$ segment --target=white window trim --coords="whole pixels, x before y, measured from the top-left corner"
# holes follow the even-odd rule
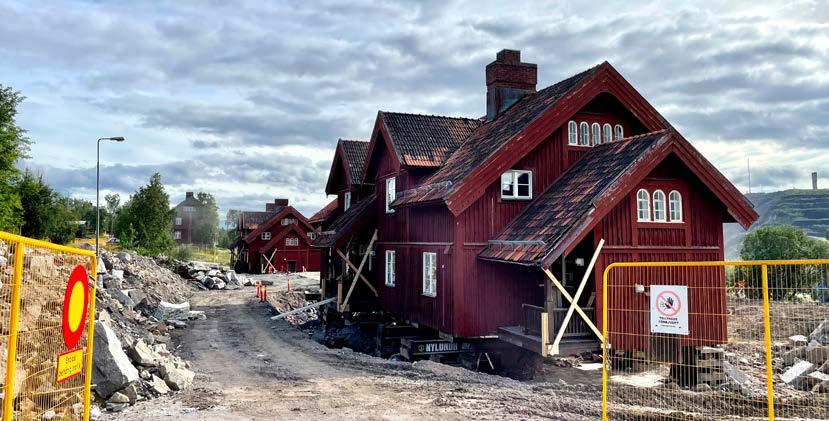
[[[499,188],[501,191],[501,198],[508,200],[533,200],[533,174],[531,170],[509,170],[503,174],[499,180]],[[528,196],[519,196],[518,191],[518,175],[528,174],[529,183]],[[504,195],[503,188],[503,175],[508,173],[512,175],[512,195]]]
[[[613,141],[613,136],[614,136],[612,127],[609,123],[605,123],[603,126],[602,132],[602,142],[605,143],[609,143]]]
[[[393,201],[395,200],[396,196],[396,177],[390,177],[386,179],[386,190],[385,194],[386,198],[385,207],[385,212],[389,214],[396,212],[390,206]]]
[[[586,122],[581,122],[579,125],[579,146],[590,146],[590,125]]]
[[[422,278],[423,282],[422,295],[435,298],[437,295],[437,275],[436,264],[437,260],[436,258],[437,254],[433,252],[423,252],[422,263]]]
[[[618,140],[624,138],[624,130],[621,124],[616,124],[614,127],[614,140]]]
[[[182,224],[182,219],[181,217],[177,217],[176,216],[175,221],[176,226],[181,226]]]
[[[568,145],[579,145],[578,139],[579,133],[578,124],[572,120],[568,122]]]
[[[297,237],[286,237],[284,242],[285,246],[289,246],[294,247],[299,245],[299,238]]]
[[[396,256],[396,250],[386,250],[385,255],[385,285],[388,287],[394,287],[395,285]]]
[[[680,192],[676,190],[672,190],[668,195],[668,214],[669,222],[674,223],[681,223],[684,221],[684,217],[682,203],[682,196]],[[677,203],[678,207],[674,208],[671,198],[675,193],[678,198]],[[678,218],[674,219],[673,216],[674,211],[675,209],[678,216]]]
[[[260,238],[261,240],[265,240],[266,241],[271,239],[272,237],[272,233],[267,231],[261,233]]]
[[[649,192],[645,189],[638,189],[636,196],[637,222],[651,222],[651,196]],[[647,219],[642,219],[641,212],[642,208],[639,206],[642,202],[639,197],[642,192],[644,192],[648,199],[643,201],[646,203]]]
[[[307,232],[306,235],[310,240],[315,240],[316,238],[316,232],[312,231],[311,232]]]
[[[348,210],[351,206],[351,192],[345,192],[344,195],[343,211]]]
[[[591,146],[595,146],[601,144],[602,139],[601,134],[601,127],[599,123],[598,123],[593,122],[591,126]]]
[[[182,238],[181,231],[176,230],[174,233],[174,238],[177,239],[177,240]]]
[[[652,199],[653,203],[652,208],[652,216],[653,222],[662,223],[666,223],[668,218],[667,211],[667,202],[665,193],[660,189],[658,189],[653,192]],[[662,216],[660,219],[657,215],[657,202],[661,202],[662,208]],[[661,199],[658,199],[658,196],[661,196]]]

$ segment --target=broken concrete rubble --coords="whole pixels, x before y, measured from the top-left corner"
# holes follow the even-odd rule
[[[183,390],[189,387],[192,383],[195,376],[195,373],[183,367],[176,367],[176,365],[171,363],[166,363],[161,366],[159,371],[167,385],[173,390]]]
[[[822,321],[817,327],[809,336],[810,340],[816,341],[823,345],[829,345],[829,319]]]
[[[175,319],[180,320],[187,319],[190,310],[190,306],[188,302],[180,303],[176,304],[162,301],[159,304],[155,314],[156,319],[164,321]]]
[[[95,385],[95,390],[98,395],[106,398],[130,383],[138,379],[138,372],[122,349],[121,344],[115,333],[108,325],[101,322],[96,322],[95,326],[93,362],[93,376],[92,381]]]
[[[178,267],[176,271],[182,276],[197,282],[196,286],[205,289],[221,290],[225,289],[232,290],[253,284],[248,280],[240,276],[234,271],[224,266],[199,262],[189,262]]]

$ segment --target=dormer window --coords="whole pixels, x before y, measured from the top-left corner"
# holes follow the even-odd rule
[[[298,246],[299,244],[299,239],[296,237],[286,237],[285,240],[285,246]]]
[[[346,192],[344,193],[343,204],[343,211],[345,211],[349,209],[351,205],[351,192]]]
[[[394,213],[394,209],[391,208],[391,203],[395,200],[396,196],[396,181],[395,177],[391,177],[386,180],[386,198],[385,209],[386,213]]]
[[[502,174],[501,179],[501,198],[506,199],[527,200],[532,199],[532,172],[523,170],[511,170]]]
[[[584,146],[590,146],[590,128],[588,122],[580,122],[580,132],[579,145]]]
[[[295,218],[283,218],[281,221],[281,225],[284,226],[286,226],[299,223],[297,222],[299,221]]]
[[[615,140],[618,140],[624,138],[624,131],[622,125],[618,124],[616,124],[614,128],[614,136]]]
[[[576,121],[570,121],[568,124],[568,145],[578,145],[578,129]]]
[[[602,135],[603,133],[603,143],[609,143],[612,141],[613,137],[613,132],[612,127],[610,124],[606,123],[603,126]]]
[[[271,239],[271,232],[267,232],[267,231],[261,233],[261,240],[265,240],[266,241]]]
[[[595,146],[600,144],[601,142],[601,126],[597,123],[593,123],[591,127],[592,135],[592,145]]]

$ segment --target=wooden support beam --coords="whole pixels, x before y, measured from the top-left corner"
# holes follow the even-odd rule
[[[277,250],[275,247],[269,259],[267,255],[263,254],[262,255],[265,259],[267,263],[268,264],[263,267],[262,272],[264,273],[266,272],[266,268],[268,267],[272,268],[274,272],[278,271],[272,262],[273,259]]]
[[[334,297],[324,300],[298,308],[293,310],[278,314],[278,315],[271,317],[271,320],[276,320],[281,319],[289,315],[295,314],[306,310],[324,305],[334,301],[336,299]]]
[[[548,346],[549,340],[549,312],[541,312],[541,342],[542,348],[541,353],[543,357],[547,357],[549,354],[549,350]]]
[[[355,275],[350,286],[345,298],[343,305],[348,305],[351,295],[357,283],[357,279],[366,279],[362,275],[362,271],[371,253],[371,250],[375,241],[377,240],[377,234],[378,230],[375,229],[367,248],[358,268],[356,270]],[[377,292],[372,286],[372,291],[373,289],[377,297]],[[371,287],[370,283],[366,280],[364,281]]]
[[[560,291],[563,297],[568,300],[568,302],[572,303],[573,299],[569,294],[561,283],[557,279],[552,273],[549,269],[544,268],[542,269],[549,279]],[[586,323],[596,335],[599,340],[603,342],[603,336],[601,333],[589,317],[580,307],[576,307],[575,311],[581,316]]]
[[[579,308],[578,301],[583,291],[588,279],[593,276],[593,268],[604,244],[604,239],[601,238],[587,268],[580,284],[576,292],[575,296],[572,297],[571,304],[567,312],[556,336],[552,344],[552,351],[554,354],[558,354],[559,346],[560,342],[563,337],[565,331],[575,309]],[[604,342],[601,334],[599,334],[600,339]],[[580,312],[585,319],[589,319],[581,313]],[[592,321],[587,322],[592,325]]]

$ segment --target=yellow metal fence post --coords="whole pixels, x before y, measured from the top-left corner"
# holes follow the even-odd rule
[[[87,341],[87,349],[85,373],[85,380],[83,402],[84,408],[83,421],[89,421],[91,397],[91,385],[94,342],[94,329],[97,291],[97,257],[92,261],[93,285],[90,289],[90,300],[88,320]]]
[[[22,242],[16,242],[13,278],[13,288],[9,329],[9,340],[7,354],[7,366],[4,392],[3,413],[3,421],[11,421],[13,412],[15,373],[18,345],[18,331],[23,267],[24,259],[25,247]]]
[[[764,324],[765,348],[765,359],[766,365],[767,387],[768,417],[770,421],[775,420],[774,401],[773,374],[771,342],[770,311],[768,276],[768,266],[764,263],[761,267],[762,289],[763,302]]]
[[[602,349],[602,421],[608,421],[607,405],[608,393],[608,375],[609,355],[608,349],[610,345],[609,341],[608,332],[608,274],[615,264],[610,264],[605,270],[603,274],[602,291],[602,336],[603,338]]]

